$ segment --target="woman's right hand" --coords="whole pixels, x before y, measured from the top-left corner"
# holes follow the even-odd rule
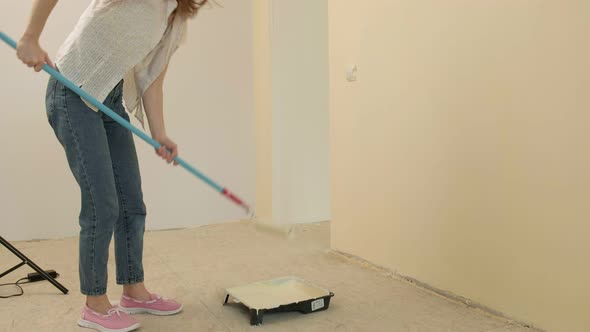
[[[178,155],[178,146],[169,138],[165,135],[161,135],[153,136],[154,140],[155,140],[162,145],[159,149],[156,149],[156,154],[165,160],[169,164],[173,163],[174,166],[178,166],[178,162],[174,160]]]
[[[46,52],[41,48],[37,39],[31,38],[24,36],[19,41],[17,44],[17,57],[25,64],[29,67],[34,68],[35,71],[38,72],[42,69],[44,64],[47,64],[53,68],[56,68]]]

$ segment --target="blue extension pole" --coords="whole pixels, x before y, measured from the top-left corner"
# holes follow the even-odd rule
[[[162,145],[153,139],[144,132],[133,125],[87,93],[49,65],[45,64],[43,70],[80,96],[118,123],[139,137],[147,143],[156,149],[160,148]],[[241,207],[249,214],[253,213],[248,205],[238,197],[227,189],[221,186],[178,156],[173,159],[185,169],[192,174]],[[15,50],[17,46],[16,42],[0,30],[0,38]]]

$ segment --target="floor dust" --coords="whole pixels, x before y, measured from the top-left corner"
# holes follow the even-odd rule
[[[184,312],[167,318],[145,315],[137,316],[142,325],[141,331],[208,331],[321,332],[331,331],[414,332],[522,332],[533,331],[504,320],[488,316],[459,303],[450,301],[333,254],[330,250],[330,224],[326,223],[298,226],[295,237],[291,239],[259,231],[250,222],[220,224],[190,229],[146,233],[144,244],[144,266],[148,290],[166,297],[175,298],[184,304]],[[0,331],[85,331],[75,325],[85,300],[78,290],[77,237],[39,242],[18,242],[12,243],[44,269],[53,269],[60,273],[60,281],[71,290],[70,295],[63,295],[46,282],[23,285],[24,296],[0,300]],[[265,314],[263,327],[250,327],[249,312],[240,305],[223,306],[227,287],[280,278],[284,276],[296,276],[335,293],[328,310],[307,315],[296,313]],[[109,287],[107,295],[115,302],[121,297],[121,286],[116,286],[114,255],[112,251],[109,261]],[[19,262],[10,252],[0,246],[0,271],[6,270]],[[14,282],[32,271],[24,267],[1,279],[0,283]]]

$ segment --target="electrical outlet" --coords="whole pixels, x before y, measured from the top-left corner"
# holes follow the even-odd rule
[[[346,78],[348,82],[353,82],[357,81],[357,73],[358,69],[357,65],[351,64],[350,66],[349,64],[346,70]]]

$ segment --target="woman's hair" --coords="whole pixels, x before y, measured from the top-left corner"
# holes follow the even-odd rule
[[[177,0],[178,5],[176,10],[174,11],[174,15],[178,14],[179,15],[184,18],[190,18],[195,16],[198,12],[201,7],[206,4],[208,0]]]

